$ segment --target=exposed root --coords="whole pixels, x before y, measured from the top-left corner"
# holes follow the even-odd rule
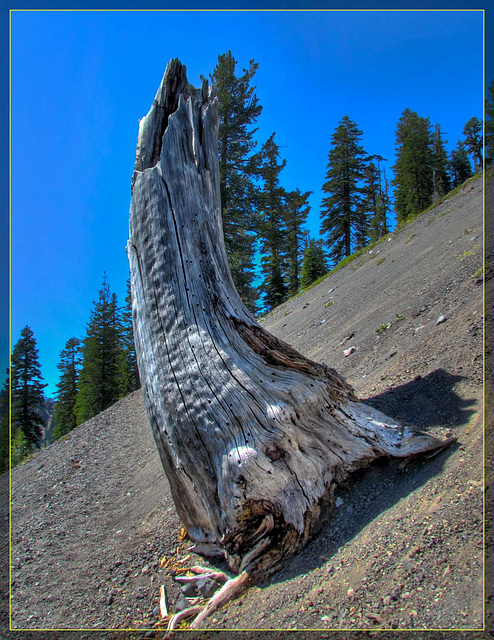
[[[168,624],[167,631],[164,637],[167,639],[171,637],[171,632],[181,620],[188,618],[200,613],[204,608],[201,606],[194,606],[177,613],[172,616]]]
[[[251,576],[245,570],[237,576],[227,581],[219,591],[213,596],[205,607],[199,613],[190,626],[189,628],[198,629],[202,622],[219,608],[223,606],[228,602],[237,597],[251,584]],[[192,608],[185,611],[190,611],[195,608]]]

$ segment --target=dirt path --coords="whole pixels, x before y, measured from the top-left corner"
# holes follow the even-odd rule
[[[412,462],[404,467],[393,461],[378,462],[339,493],[344,505],[331,515],[319,535],[266,584],[252,589],[212,618],[207,627],[218,629],[389,628],[406,629],[482,627],[482,290],[473,276],[482,262],[482,184],[479,179],[377,248],[379,253],[359,259],[302,296],[276,310],[264,322],[265,327],[311,357],[335,367],[351,381],[360,397],[394,417],[442,434],[451,431],[460,438],[458,446],[431,459]],[[186,554],[187,542],[178,539],[180,529],[138,391],[78,428],[68,440],[56,443],[12,473],[12,625],[17,628],[150,629],[156,620],[160,584],[166,584],[172,607],[179,588],[160,566],[161,557]],[[358,349],[346,358],[342,351],[352,345]],[[199,637],[223,637],[207,632]],[[196,634],[176,634],[190,640]],[[310,637],[307,632],[289,638]],[[340,344],[351,332],[355,336]]]

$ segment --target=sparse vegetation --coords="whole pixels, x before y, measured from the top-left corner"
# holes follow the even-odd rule
[[[381,258],[376,261],[376,266],[378,266],[383,263],[386,259],[387,258],[383,257]]]

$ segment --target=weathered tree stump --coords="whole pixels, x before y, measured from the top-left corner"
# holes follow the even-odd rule
[[[170,61],[149,113],[140,121],[132,193],[128,254],[130,263],[135,342],[144,396],[155,439],[179,515],[190,537],[204,548],[222,548],[233,572],[263,571],[295,551],[307,540],[319,516],[322,503],[331,503],[335,487],[351,472],[380,456],[407,456],[450,444],[422,433],[413,433],[360,401],[337,371],[308,359],[258,325],[237,294],[228,267],[222,231],[217,149],[219,114],[214,90],[205,81],[201,89],[193,89],[187,80],[184,66],[177,60]]]

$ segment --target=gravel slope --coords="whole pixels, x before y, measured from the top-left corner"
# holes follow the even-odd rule
[[[396,418],[437,433],[454,432],[459,445],[432,458],[416,460],[404,466],[394,461],[377,462],[339,492],[344,504],[330,515],[318,536],[264,585],[253,588],[214,616],[207,625],[212,629],[325,629],[319,632],[290,632],[290,638],[330,637],[353,638],[356,632],[334,634],[328,629],[368,629],[384,638],[383,629],[460,629],[464,631],[432,634],[438,638],[485,636],[468,630],[483,627],[482,494],[482,288],[472,276],[482,263],[482,180],[468,183],[459,193],[377,246],[373,253],[355,261],[308,292],[274,311],[263,322],[265,327],[311,357],[337,368],[354,386],[359,397]],[[179,540],[180,527],[154,445],[140,395],[137,391],[79,428],[65,441],[56,443],[12,473],[12,627],[19,629],[70,629],[151,628],[156,621],[159,585],[165,583],[172,608],[179,589],[159,563],[162,557],[184,557],[188,542]],[[24,631],[6,635],[14,637],[140,637],[140,633],[41,633]],[[212,632],[176,634],[185,637],[233,637]],[[239,638],[262,637],[262,632],[239,634]],[[357,350],[347,357],[342,352],[352,346]],[[5,534],[5,512],[0,517]]]

